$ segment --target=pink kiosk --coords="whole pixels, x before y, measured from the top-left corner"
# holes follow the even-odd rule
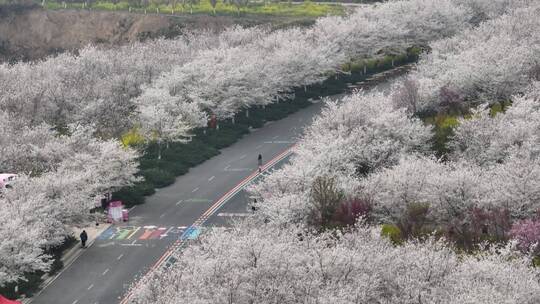
[[[124,221],[124,222],[128,221],[129,217],[128,210],[123,207],[125,207],[122,202],[123,201],[113,201],[109,203],[107,210],[107,219],[109,223],[119,222]]]

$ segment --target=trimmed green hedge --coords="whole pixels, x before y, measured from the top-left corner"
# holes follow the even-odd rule
[[[419,52],[416,48],[410,48],[406,54],[394,56],[386,56],[380,59],[354,61],[348,64],[349,69],[344,69],[350,74],[333,75],[320,84],[316,84],[303,88],[296,88],[293,92],[293,99],[270,104],[265,107],[254,107],[241,111],[235,116],[234,123],[230,120],[218,121],[219,129],[202,128],[194,130],[194,138],[187,143],[175,142],[162,145],[162,158],[158,159],[158,143],[151,143],[144,147],[143,154],[140,159],[140,176],[144,177],[145,181],[123,189],[113,194],[113,200],[122,200],[128,207],[144,203],[144,196],[153,194],[156,188],[164,187],[174,183],[175,177],[186,173],[193,167],[220,153],[219,150],[231,145],[248,133],[250,128],[261,128],[265,122],[279,120],[312,104],[309,99],[338,94],[342,93],[348,89],[347,84],[364,80],[373,74],[392,69],[392,58],[395,66],[397,66],[417,61]]]

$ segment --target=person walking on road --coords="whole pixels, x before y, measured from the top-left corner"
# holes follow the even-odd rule
[[[88,240],[88,236],[85,230],[83,230],[80,235],[81,245],[82,243],[82,248],[86,248],[86,241]]]
[[[262,156],[260,153],[258,156],[258,170],[260,174],[262,170]]]

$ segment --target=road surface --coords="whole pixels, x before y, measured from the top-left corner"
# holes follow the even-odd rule
[[[193,168],[186,174],[177,178],[173,185],[160,189],[153,195],[147,198],[145,204],[137,206],[130,212],[130,221],[126,224],[112,226],[96,238],[95,242],[32,300],[32,304],[107,304],[118,303],[132,284],[149,270],[178,239],[185,238],[196,238],[200,229],[187,229],[206,213],[206,225],[225,225],[228,219],[248,214],[246,206],[248,199],[240,187],[224,200],[224,195],[248,177],[257,175],[257,155],[262,154],[265,165],[275,158],[275,165],[281,165],[288,157],[283,152],[291,147],[301,135],[303,129],[320,111],[322,103],[315,103],[310,106],[281,120],[268,123],[263,127],[253,131],[231,146],[221,150],[221,154]],[[210,210],[219,200],[226,205]],[[380,88],[389,87],[385,82]]]

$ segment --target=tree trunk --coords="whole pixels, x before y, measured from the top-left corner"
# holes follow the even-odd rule
[[[158,160],[161,160],[162,154],[162,150],[161,152],[162,148],[161,139],[158,139]]]

